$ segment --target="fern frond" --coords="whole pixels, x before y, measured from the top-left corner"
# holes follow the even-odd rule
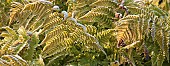
[[[78,29],[77,28],[74,32],[70,33],[70,37],[74,40],[79,39],[77,38],[81,38],[81,35],[85,34],[84,33],[82,30]]]
[[[155,17],[154,16],[153,21],[151,29],[151,34],[153,42],[155,39],[156,27],[156,22],[158,21],[158,17]]]
[[[51,57],[53,58],[48,62],[46,66],[50,66],[50,64],[54,63],[55,59],[59,58],[59,57],[64,55],[68,55],[68,53],[64,51],[59,53],[58,53],[53,56],[55,57]]]
[[[13,29],[8,26],[6,27],[1,27],[7,30],[9,34],[14,38],[12,39],[17,39],[18,37],[16,33]]]
[[[34,32],[42,27],[45,22],[46,18],[47,16],[48,18],[48,15],[52,12],[50,11],[52,10],[48,9],[44,12],[44,10],[41,15],[40,13],[39,17],[38,15],[36,20],[32,22],[33,23],[29,25],[30,27],[29,26],[30,31]],[[26,26],[27,28],[27,23]],[[29,23],[29,22],[28,21],[28,23]]]
[[[59,33],[65,29],[69,28],[70,27],[62,24],[57,26],[55,27],[57,28],[53,28],[55,29],[51,31],[47,34],[46,35],[46,36],[42,42],[40,43],[43,44],[47,41],[52,37],[59,34]]]
[[[98,39],[102,39],[102,37],[107,36],[111,35],[109,36],[115,36],[117,34],[113,33],[117,31],[114,29],[109,29],[98,33],[97,35]]]
[[[4,60],[0,58],[0,65],[10,66],[9,65],[11,64],[5,60]]]
[[[20,9],[24,7],[21,3],[15,2],[13,2],[11,6],[14,7],[10,9],[11,13],[10,11],[10,18],[9,25],[11,25],[11,23],[16,19],[14,18],[20,16],[18,15],[19,13],[22,9]]]
[[[22,9],[23,7],[24,6],[20,3],[18,2],[14,2],[10,5],[14,8],[17,8]]]
[[[83,16],[84,15],[89,12],[91,9],[90,7],[83,7],[83,8],[81,8],[81,10],[79,9],[78,10],[75,10],[76,12],[79,12],[75,15],[75,18],[77,18],[77,19]],[[79,10],[80,10],[80,11]]]
[[[50,9],[50,5],[51,7],[52,3],[48,1],[36,1],[38,2],[29,3],[31,4],[26,4],[22,11],[27,10],[33,11],[33,13],[38,14],[42,14],[44,10],[45,12],[49,7]]]
[[[80,4],[76,4],[74,8],[76,11],[83,11],[83,10],[87,9],[87,10],[85,11],[89,10],[90,8],[91,7],[88,7],[88,4],[82,3]],[[87,7],[88,8],[89,8],[88,10]]]
[[[116,35],[116,30],[112,29],[108,29],[110,30],[106,30],[96,34],[98,35],[96,36],[100,43],[104,44],[108,42],[109,41],[104,39],[108,39],[111,38],[111,37]]]
[[[168,14],[156,6],[151,5],[150,8],[153,9],[153,10],[158,12],[159,13],[163,16],[167,16]]]
[[[108,16],[113,18],[115,14],[114,15],[114,10],[112,10],[106,7],[97,7],[93,9],[92,8],[91,12],[96,12],[101,13],[109,15]]]
[[[137,14],[141,13],[142,9],[143,8],[138,7],[126,6],[128,9],[129,12],[130,10],[130,13]]]
[[[46,42],[46,45],[52,45],[56,43],[57,42],[61,42],[61,41],[65,39],[63,38],[68,38],[69,37],[69,33],[66,31],[64,31],[58,34],[54,35],[55,36],[50,38],[52,39],[48,39],[50,40]]]
[[[99,6],[112,7],[117,7],[118,6],[117,3],[112,0],[99,0],[95,2],[89,5],[92,6]]]
[[[97,28],[95,26],[89,25],[85,25],[86,27],[87,33],[91,34],[92,35],[97,33]]]
[[[11,15],[11,19],[9,23],[11,24],[14,20],[20,23],[19,25],[22,26],[24,26],[25,29],[29,29],[29,31],[33,31],[34,32],[41,28],[45,22],[46,21],[49,19],[45,17],[48,17],[49,13],[50,15],[52,11],[52,3],[48,1],[37,1],[35,2],[29,3],[25,5],[24,3],[24,5],[20,4],[18,5],[22,5],[22,7],[23,8],[18,8],[18,10],[16,9],[11,9],[11,12],[12,10],[10,17]],[[15,4],[11,4],[14,5],[15,7]],[[19,6],[17,7],[21,7],[21,6]],[[15,20],[14,18],[15,15]],[[16,6],[15,8],[17,8]],[[15,11],[16,10],[18,11]]]
[[[22,57],[26,60],[34,60],[32,59],[37,46],[38,46],[39,40],[39,39],[36,33],[32,33],[34,34],[30,37],[32,38],[27,42],[29,45],[29,49],[28,47],[27,51],[24,51],[28,53],[24,54],[26,56]]]
[[[140,42],[141,41],[135,41],[137,42],[133,42],[133,43],[122,48],[123,49],[127,49],[134,48],[136,44]]]
[[[22,65],[24,66],[28,66],[28,63],[19,56],[17,55],[4,55],[1,57],[5,59],[6,57],[10,62],[10,65],[14,65],[19,66],[17,65],[21,66],[19,65],[23,66]],[[5,61],[7,60],[3,60]]]
[[[1,52],[0,50],[1,55],[8,54],[10,52],[9,49],[11,45],[11,43],[10,42],[6,42],[1,48]]]
[[[41,31],[42,34],[45,30],[49,29],[57,24],[60,24],[62,22],[62,18],[54,18],[52,21],[51,19],[49,23],[48,21],[48,23],[44,25],[43,29]]]
[[[20,66],[21,64],[18,60],[18,59],[10,55],[3,55],[2,58],[6,58],[10,60],[11,65],[13,65]]]
[[[0,36],[5,38],[4,39],[3,41],[8,41],[13,39],[9,33],[3,32],[2,32]]]
[[[169,50],[168,50],[170,47],[169,48],[170,42],[170,31],[168,31],[167,38],[167,43],[165,47],[165,55],[167,59],[168,63],[169,62],[169,58],[170,54],[169,56]]]
[[[23,59],[23,58],[18,55],[13,55],[13,57],[17,58],[19,62],[23,65],[28,66],[28,65],[27,61]]]
[[[27,41],[20,44],[19,42],[19,45],[15,46],[14,44],[14,48],[15,47],[13,51],[14,51],[14,54],[19,54],[24,48],[27,44]]]
[[[137,21],[139,16],[135,16],[137,15],[133,16],[130,15],[128,16],[124,18],[123,17],[121,21],[120,19],[121,23],[120,21],[121,24],[115,27],[117,28],[115,28],[118,32],[117,31],[117,36],[118,44],[123,44],[121,43],[124,42],[133,42],[137,40],[141,40],[142,37],[141,34],[142,36],[141,31],[137,31],[141,29],[137,28],[134,28],[139,26],[136,25],[132,23],[137,22],[135,21],[131,21],[136,19]],[[121,45],[117,45],[119,46]],[[123,20],[124,19],[126,20]]]
[[[65,38],[64,40],[56,44],[51,43],[50,45],[46,45],[43,50],[42,55],[43,58],[45,58],[53,55],[59,52],[60,52],[64,51],[68,46],[69,48],[69,45],[73,43],[73,40],[70,38]]]
[[[106,14],[94,12],[88,12],[87,14],[79,18],[79,20],[89,22],[103,22],[107,24],[110,24],[112,21],[112,19],[108,18],[108,16]]]
[[[47,16],[43,26],[52,20],[63,16],[59,13],[57,12],[53,12],[55,13],[50,13],[48,16],[48,18]]]
[[[18,34],[22,35],[25,40],[26,40],[30,37],[27,36],[27,32],[23,26],[22,26],[17,30]]]
[[[135,20],[139,19],[139,15],[127,15],[127,16],[122,18],[121,20],[132,19],[130,20]]]

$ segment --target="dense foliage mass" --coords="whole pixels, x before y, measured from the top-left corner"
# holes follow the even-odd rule
[[[0,0],[0,66],[72,66],[70,65],[77,66],[134,66],[165,66],[169,64],[170,28],[170,0]]]

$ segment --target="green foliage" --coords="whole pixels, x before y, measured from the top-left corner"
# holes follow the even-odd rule
[[[86,66],[96,66],[100,65],[105,66],[111,65],[110,66],[128,65],[137,66],[146,66],[150,65],[155,66],[160,66],[165,65],[165,61],[169,63],[170,28],[169,27],[170,23],[169,8],[170,2],[167,0],[158,1],[154,0],[150,2],[151,1],[117,0],[47,0],[28,0],[30,1],[18,0],[14,1],[10,0],[3,1],[1,0],[0,6],[3,6],[0,9],[0,58],[0,65],[5,66],[3,65],[11,66],[9,65],[18,66],[59,66],[72,65],[77,66],[81,65]]]

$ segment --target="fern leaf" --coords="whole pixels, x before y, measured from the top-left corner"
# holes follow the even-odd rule
[[[156,28],[156,23],[154,23],[158,21],[158,17],[155,17],[153,21],[151,31],[151,35],[154,42],[155,38]]]
[[[0,51],[2,55],[5,54],[9,53],[10,52],[9,49],[11,45],[11,43],[10,42],[6,42],[1,48],[1,51]]]
[[[156,6],[151,5],[151,7],[149,8],[151,8],[155,11],[156,11],[162,15],[163,16],[167,16],[167,13],[162,10]]]
[[[120,18],[120,22],[121,24],[116,26],[115,29],[118,31],[117,34],[118,45],[117,46],[119,47],[121,43],[122,45],[122,42],[134,42],[138,40],[141,40],[141,31],[136,31],[141,29],[137,28],[137,30],[133,28],[139,27],[140,26],[136,26],[134,22],[136,22],[139,18],[139,16],[137,15],[130,15],[125,17],[121,19]]]
[[[6,59],[10,60],[10,65],[23,66],[28,66],[27,62],[20,57],[21,56],[15,55],[3,55],[2,58],[8,58]]]
[[[97,33],[97,28],[95,26],[89,25],[85,25],[86,27],[87,33],[92,34],[92,35]]]
[[[31,65],[36,65],[45,66],[43,59],[41,56],[42,55],[39,55],[39,59],[37,59],[33,62],[35,63]]]
[[[10,63],[5,60],[4,60],[0,58],[0,65],[10,66]]]
[[[42,54],[42,58],[46,58],[58,53],[59,52],[61,52],[65,50],[66,48],[67,47],[63,47],[59,46],[54,48],[54,46],[52,47],[47,46],[43,47],[45,48],[42,53],[41,56]]]
[[[45,46],[42,53],[42,57],[45,58],[53,55],[59,52],[61,52],[66,49],[69,45],[73,43],[73,40],[71,38],[67,38],[65,39],[61,42],[56,44],[54,43],[55,44],[52,43],[48,45]]]
[[[122,18],[121,20],[132,19],[133,20],[137,20],[139,17],[139,15],[127,15],[127,16]]]
[[[114,13],[114,9],[113,11],[110,9],[106,7],[97,7],[93,9],[92,8],[91,12],[96,12],[101,13],[109,15],[108,16],[113,18],[115,14]]]
[[[61,19],[58,17],[61,17],[61,14],[57,12],[56,12],[49,14],[46,20],[45,21],[43,26],[48,23],[52,20],[54,20],[58,18]]]
[[[46,45],[52,45],[56,43],[57,42],[61,42],[61,41],[65,39],[63,38],[68,38],[69,34],[67,31],[65,31],[61,32],[61,33],[56,35],[50,39],[50,40],[46,42]]]
[[[28,37],[25,29],[22,25],[17,31],[19,34],[23,36],[26,41],[29,37]]]
[[[13,29],[8,26],[6,27],[1,27],[7,30],[10,35],[12,35],[13,39],[17,39],[18,37],[16,33]]]
[[[10,55],[3,55],[2,58],[8,58],[6,59],[10,60],[10,64],[12,65],[21,66],[22,65],[17,58],[14,57]]]
[[[108,18],[108,16],[106,14],[94,12],[88,12],[87,14],[79,18],[79,20],[89,22],[104,22],[105,24],[109,24],[110,25],[112,21],[112,19]]]
[[[136,14],[137,12],[137,14],[142,13],[143,10],[141,9],[143,8],[129,6],[125,6],[129,9],[130,13]]]
[[[25,42],[16,47],[15,48],[15,54],[19,54],[23,48],[27,45],[27,41],[25,41]]]
[[[170,40],[170,31],[168,31],[167,42],[165,52],[166,57],[168,62],[169,62],[169,52],[168,48],[169,50]]]
[[[162,66],[164,61],[164,55],[163,57],[162,53],[160,53],[157,58],[157,66]]]
[[[7,40],[10,39],[8,40],[12,39],[11,35],[8,33],[2,32],[0,36],[5,37],[4,40]]]
[[[19,56],[17,55],[13,55],[13,57],[17,58],[20,63],[25,66],[29,66],[28,65],[27,61],[23,59]]]
[[[23,8],[23,5],[21,3],[17,2],[12,2],[11,6],[14,8],[19,8],[19,9]]]
[[[16,16],[18,16],[20,10],[21,12],[21,8],[25,7],[22,5],[22,4],[17,2],[13,2],[11,6],[14,7],[10,9],[11,13],[10,11],[10,18],[9,25],[12,25],[10,24],[14,21]]]
[[[57,26],[55,27],[57,28],[53,28],[55,29],[51,31],[47,34],[46,35],[46,36],[42,42],[40,43],[43,44],[47,41],[52,37],[56,35],[62,31],[62,30],[67,28],[69,27],[62,24]]]
[[[23,12],[25,10],[30,10],[34,12],[36,14],[42,14],[42,11],[44,11],[48,9],[52,4],[51,2],[47,1],[38,1],[36,2],[35,2],[25,5],[24,10],[23,8]],[[46,6],[45,7],[45,5],[46,5]]]
[[[27,60],[34,60],[32,59],[34,54],[35,49],[38,45],[39,41],[39,38],[38,38],[36,33],[34,33],[31,38],[32,39],[28,41],[29,47],[27,51],[26,50],[27,54],[26,53],[24,59]]]
[[[105,44],[109,41],[104,39],[108,38],[107,39],[111,38],[111,37],[116,35],[116,30],[112,29],[108,29],[110,30],[106,30],[99,33],[97,33],[97,38],[101,44]]]
[[[92,6],[99,6],[112,7],[117,7],[118,6],[117,3],[112,0],[99,0],[95,2],[89,5]]]
[[[52,57],[52,59],[48,62],[46,66],[50,66],[50,64],[54,63],[55,59],[59,58],[59,57],[64,55],[68,55],[68,53],[64,51],[65,52],[61,52],[54,55],[54,57]]]
[[[131,44],[124,47],[122,48],[125,49],[129,49],[135,47],[136,44],[140,42],[141,41],[137,41],[135,42],[134,42]]]
[[[70,33],[69,34],[71,39],[75,40],[75,42],[78,38],[82,38],[80,37],[85,34],[84,33],[82,30],[76,29],[74,32]]]
[[[55,18],[46,24],[44,26],[41,32],[42,33],[46,30],[56,25],[56,24],[60,24],[62,21],[62,19],[60,18]]]

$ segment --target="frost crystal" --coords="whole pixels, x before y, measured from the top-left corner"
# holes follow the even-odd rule
[[[45,0],[39,0],[40,2],[44,4],[48,4],[52,5],[53,4],[49,1]]]
[[[51,9],[56,10],[60,10],[59,6],[55,6]]]
[[[65,11],[60,12],[63,14],[64,14],[64,20],[68,17],[68,13]]]

